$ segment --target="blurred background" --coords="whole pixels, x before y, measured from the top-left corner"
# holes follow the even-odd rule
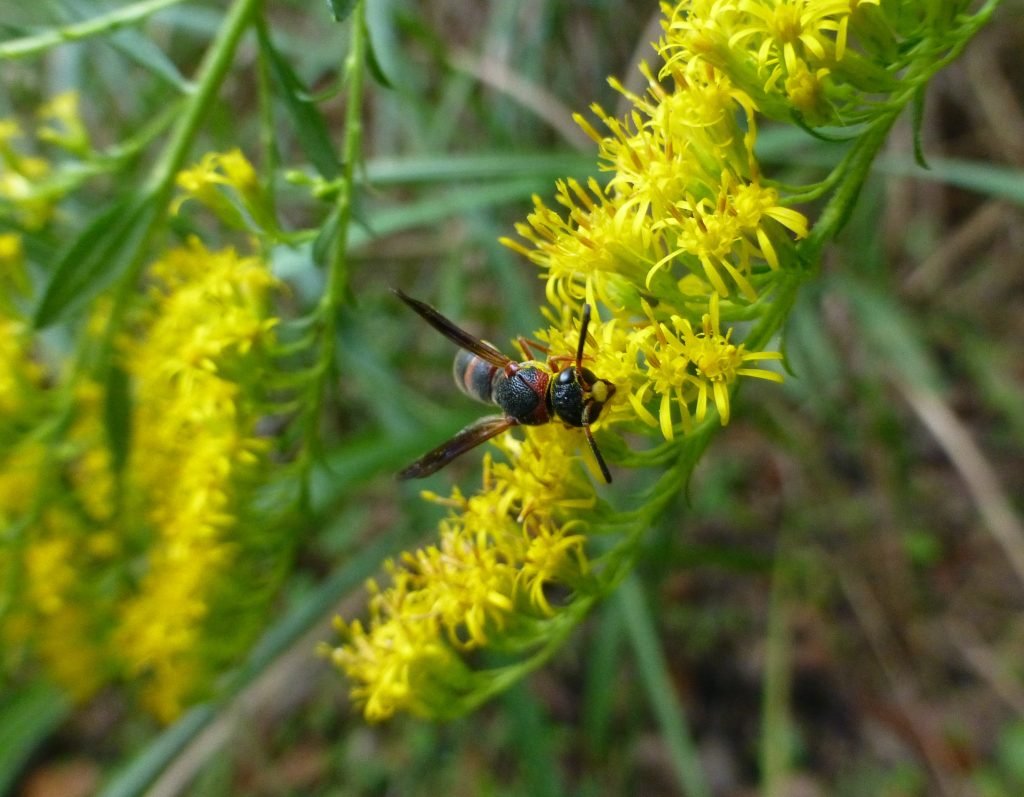
[[[672,690],[714,795],[1021,795],[1024,791],[1024,230],[1024,4],[1006,1],[996,19],[928,88],[921,130],[928,171],[915,165],[910,116],[898,126],[844,233],[828,248],[821,278],[807,284],[781,344],[791,372],[784,385],[748,384],[673,511],[652,530],[638,580],[669,681],[660,684],[646,675],[629,630],[631,605],[617,598],[598,608],[551,664],[468,718],[439,726],[404,717],[369,727],[347,701],[347,684],[313,652],[335,612],[357,617],[365,597],[361,584],[387,555],[431,541],[443,508],[418,500],[418,488],[476,487],[480,454],[468,455],[423,485],[396,484],[393,473],[481,412],[450,385],[451,347],[393,298],[389,288],[401,287],[500,345],[540,327],[543,286],[534,268],[496,242],[527,214],[533,192],[550,199],[556,177],[596,175],[593,144],[570,120],[596,101],[609,111],[625,110],[607,75],[641,91],[637,66],[659,34],[657,3],[379,1],[368,8],[370,31],[388,87],[371,83],[365,102],[365,190],[359,200],[350,275],[352,302],[339,330],[342,375],[315,487],[317,514],[302,533],[297,565],[232,697],[166,731],[107,692],[63,718],[21,769],[13,793],[34,797],[145,792],[121,776],[155,757],[168,765],[151,785],[150,795],[678,795],[678,767],[657,712]],[[168,90],[150,64],[128,69],[116,37],[5,64],[0,83],[12,109],[29,108],[61,88],[78,87],[87,126],[100,146],[129,138]],[[332,133],[340,137],[345,98],[335,95],[347,34],[319,3],[268,2],[276,45],[321,101]],[[256,158],[259,120],[249,41],[208,128],[205,149],[241,148]],[[221,20],[222,4],[197,2],[161,12],[140,30],[187,76]],[[788,184],[818,180],[840,156],[835,146],[792,129],[764,127],[760,144],[765,174]],[[274,268],[294,285],[289,300],[302,307],[322,288],[301,251],[282,253]],[[0,20],[10,28],[53,21],[53,9],[0,1]],[[320,210],[289,198],[283,182],[278,206],[286,224],[315,227]],[[622,489],[639,486],[642,474],[624,474]],[[275,632],[295,641],[274,647]]]

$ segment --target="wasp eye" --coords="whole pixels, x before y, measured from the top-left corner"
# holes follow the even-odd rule
[[[575,367],[570,367],[562,370],[557,377],[557,383],[561,385],[567,385],[576,382]]]

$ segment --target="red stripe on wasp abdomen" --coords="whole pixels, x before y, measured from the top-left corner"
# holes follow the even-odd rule
[[[503,370],[464,349],[460,349],[455,356],[453,374],[456,384],[461,391],[468,396],[484,403],[494,403],[492,386],[495,376]]]
[[[539,425],[549,421],[551,408],[549,386],[551,375],[548,370],[531,362],[519,363],[510,361],[503,367],[499,367],[466,350],[459,349],[454,360],[453,373],[456,384],[463,393],[480,401],[497,405],[505,415],[520,424]]]

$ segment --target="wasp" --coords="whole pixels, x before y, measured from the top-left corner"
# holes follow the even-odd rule
[[[575,356],[551,357],[547,364],[532,359],[529,341],[520,337],[519,342],[528,360],[516,362],[489,343],[466,332],[429,305],[395,289],[395,294],[440,333],[460,347],[454,359],[453,375],[457,386],[467,396],[498,407],[503,414],[483,417],[463,429],[445,443],[430,451],[398,474],[399,479],[422,478],[434,473],[467,451],[517,425],[541,425],[556,419],[571,427],[582,428],[604,480],[609,483],[613,480],[590,428],[617,389],[612,382],[600,378],[582,365],[590,312],[589,303],[583,306],[579,340]]]

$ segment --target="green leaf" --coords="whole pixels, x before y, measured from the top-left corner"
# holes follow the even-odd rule
[[[617,680],[622,659],[624,633],[624,613],[614,607],[601,613],[597,619],[594,636],[587,654],[588,666],[586,672],[583,729],[586,736],[588,753],[595,756],[608,755],[610,747],[610,741],[614,736],[613,722]]]
[[[329,9],[337,22],[342,22],[351,14],[355,7],[357,0],[327,0],[327,4]]]
[[[120,473],[126,463],[131,443],[131,401],[128,375],[114,364],[107,373],[105,400],[103,410],[104,423],[108,446],[111,453],[113,473]]]
[[[41,328],[54,324],[85,304],[113,282],[124,270],[135,255],[141,238],[149,228],[151,218],[156,211],[152,195],[141,196],[132,194],[116,202],[96,215],[66,252],[60,257],[45,289],[34,316],[35,327]]]
[[[377,56],[373,40],[368,25],[364,22],[365,37],[366,43],[366,63],[375,80],[382,86],[391,89],[395,88],[387,76]]]
[[[312,164],[324,179],[334,179],[340,176],[341,170],[326,123],[316,106],[310,99],[306,88],[298,78],[289,63],[273,45],[265,24],[258,24],[257,30],[260,47],[266,57],[272,75],[279,89],[286,110],[293,121],[300,146]]]
[[[1003,729],[998,741],[996,755],[998,760],[1014,787],[1024,787],[1024,722],[1018,721]]]
[[[624,580],[615,596],[618,610],[623,614],[624,622],[638,666],[640,682],[647,694],[651,708],[658,722],[670,760],[683,793],[697,797],[707,797],[710,793],[693,738],[688,726],[684,711],[673,686],[668,667],[659,643],[653,617],[635,575],[631,575]]]
[[[176,87],[180,91],[184,93],[189,90],[189,84],[172,61],[151,39],[133,29],[113,26],[107,33],[107,43],[127,58]],[[70,2],[65,1],[57,4],[56,11],[65,24],[93,21],[118,12],[111,12],[106,4],[77,0]],[[125,14],[129,9],[119,9],[120,13]]]
[[[324,268],[338,234],[339,226],[339,212],[337,206],[333,206],[330,212],[322,224],[312,247],[312,254],[313,262],[320,268]]]
[[[181,74],[174,63],[167,57],[165,53],[150,40],[134,31],[120,31],[110,39],[110,45],[126,57],[157,76],[163,79],[184,94],[190,92],[190,84]]]
[[[911,385],[935,391],[941,389],[943,382],[941,374],[914,318],[904,307],[895,302],[890,294],[854,278],[839,277],[836,281],[849,301],[862,332],[862,339],[875,358],[876,363],[885,365],[898,372],[901,378]]]
[[[906,157],[884,155],[879,157],[874,169],[882,173],[913,177],[930,180],[960,187],[996,198],[1002,198],[1019,205],[1024,205],[1024,171],[1002,165],[955,159],[931,159],[928,172],[922,172]]]
[[[548,182],[571,176],[583,182],[594,177],[600,182],[606,181],[592,155],[581,155],[569,152],[511,152],[486,151],[469,154],[437,152],[398,158],[378,157],[366,162],[366,179],[375,186],[482,181],[492,182],[531,178]]]
[[[63,721],[70,711],[70,706],[64,694],[51,685],[43,682],[36,682],[20,688],[16,692],[5,695],[0,701],[0,793],[7,793],[35,748],[48,738]]]

